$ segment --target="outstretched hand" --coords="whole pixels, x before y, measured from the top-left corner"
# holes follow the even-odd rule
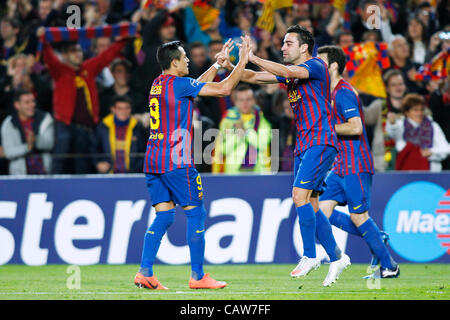
[[[223,45],[222,50],[218,53],[216,54],[215,58],[222,68],[232,68],[232,65],[229,58],[229,53],[233,50],[234,46],[234,42],[232,39],[228,39],[228,41]]]
[[[241,44],[237,44],[239,48],[239,57],[240,61],[243,60],[244,64],[247,64],[249,61],[249,57],[251,50],[250,40],[250,36],[248,35],[244,35],[246,36],[241,36],[242,42]]]

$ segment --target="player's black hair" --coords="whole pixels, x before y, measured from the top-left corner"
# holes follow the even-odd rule
[[[288,28],[286,33],[297,33],[299,42],[300,45],[307,44],[308,46],[308,51],[310,55],[312,55],[315,42],[313,36],[305,27],[297,25],[294,25]]]
[[[132,105],[132,101],[130,97],[127,95],[115,95],[112,101],[112,106],[114,106],[118,103],[122,102],[123,103],[127,103],[131,106]]]
[[[179,41],[173,41],[160,45],[157,50],[157,60],[160,66],[163,71],[169,69],[172,61],[175,59],[179,60],[181,57],[181,53],[178,47],[182,47],[182,43]]]
[[[329,67],[332,63],[336,62],[338,65],[338,71],[339,75],[342,75],[345,69],[347,60],[346,55],[342,49],[340,47],[332,45],[326,45],[328,46],[323,46],[318,49],[317,53],[320,54],[326,54],[328,59],[328,61]]]

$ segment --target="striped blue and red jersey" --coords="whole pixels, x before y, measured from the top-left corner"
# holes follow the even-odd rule
[[[302,152],[311,147],[317,145],[329,145],[338,148],[337,136],[334,127],[334,111],[331,102],[331,95],[330,76],[325,62],[319,58],[315,57],[298,66],[308,69],[309,75],[309,79],[288,79],[281,77],[276,77],[279,82],[286,84],[290,104],[293,110],[297,129],[296,144],[294,155],[298,155]]]
[[[353,117],[361,117],[363,132],[360,136],[346,136],[338,135],[339,148],[339,152],[335,159],[332,170],[340,176],[364,172],[374,174],[373,160],[367,136],[361,101],[352,86],[346,81],[341,79],[332,92],[332,100],[335,107],[335,112],[336,124],[341,124],[346,122]]]
[[[193,136],[193,121],[194,99],[198,94],[204,85],[196,80],[188,77],[179,77],[172,75],[166,75],[162,74],[156,78],[152,84],[149,96],[150,120],[150,134],[148,139],[143,171],[146,173],[163,173],[182,168],[190,167],[194,167],[192,138]]]

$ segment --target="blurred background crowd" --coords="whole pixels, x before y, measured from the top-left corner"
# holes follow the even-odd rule
[[[280,52],[287,26],[301,24],[314,34],[317,47],[334,43],[343,48],[349,59],[345,76],[359,92],[363,105],[364,116],[377,172],[392,170],[450,170],[450,60],[450,6],[447,0],[251,0],[190,0],[6,0],[0,6],[0,174],[73,174],[142,172],[142,162],[149,133],[150,118],[147,99],[151,83],[161,72],[156,60],[156,49],[160,44],[182,39],[190,60],[190,76],[197,78],[215,62],[215,56],[230,37],[239,43],[242,34],[251,34],[255,54],[263,58],[282,63]],[[224,134],[215,142],[203,137],[202,147],[195,151],[213,155],[196,166],[200,172],[229,173],[252,172],[270,172],[272,165],[282,171],[292,171],[296,128],[286,92],[281,84],[259,85],[239,84],[229,98],[198,97],[195,101],[196,132],[204,133],[213,127]],[[136,24],[137,35],[123,36],[107,36],[98,30],[93,37],[69,41],[51,41],[43,28],[66,27],[69,20],[73,20],[73,5],[80,9],[79,26],[87,29],[123,23]],[[278,129],[277,144],[265,133],[272,129]],[[229,74],[221,68],[214,81],[223,80]],[[231,54],[232,62],[238,57],[236,48]],[[45,35],[47,40],[42,44],[39,39]],[[257,66],[249,64],[248,68],[258,70]]]

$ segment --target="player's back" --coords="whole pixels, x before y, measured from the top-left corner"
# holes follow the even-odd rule
[[[331,104],[330,77],[328,70],[324,62],[318,58],[313,58],[298,66],[306,68],[309,73],[309,79],[289,79],[277,77],[279,81],[286,84],[290,103],[294,113],[297,129],[296,154],[298,154],[310,147],[317,145],[330,145],[337,148],[337,137],[334,128],[334,112]]]
[[[150,120],[150,134],[148,139],[144,165],[144,172],[149,173],[164,173],[176,169],[194,166],[192,147],[192,131],[194,99],[205,83],[200,83],[194,79],[186,77],[179,77],[172,75],[166,75],[162,74],[155,79],[152,85],[149,96]]]
[[[340,124],[344,123],[349,119],[353,117],[360,117],[362,124],[362,134],[358,136],[346,136],[338,135],[339,151],[332,170],[341,176],[363,172],[374,173],[373,160],[367,136],[361,101],[357,93],[349,83],[342,78],[332,92],[332,101],[334,105],[336,124]]]

